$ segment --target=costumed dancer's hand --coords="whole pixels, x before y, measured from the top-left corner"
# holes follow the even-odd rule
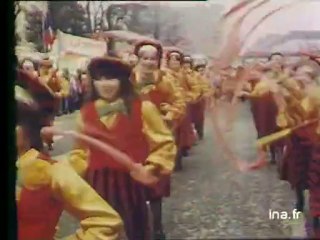
[[[240,91],[237,95],[238,98],[245,97],[246,97],[246,98],[250,96],[250,93],[246,91]]]
[[[56,92],[55,95],[55,97],[60,99],[61,98],[63,97],[63,94],[59,92]]]
[[[237,165],[238,169],[242,172],[245,172],[249,170],[250,169],[250,165],[247,163],[239,159],[237,161]]]
[[[41,136],[43,137],[52,139],[54,135],[59,135],[61,136],[66,135],[65,132],[54,128],[55,127],[43,127],[41,130]]]
[[[70,136],[74,138],[79,138],[80,135],[75,131],[69,130],[70,131],[65,131],[57,129],[51,126],[47,126],[49,127],[43,127],[41,130],[41,135],[42,137],[52,139],[54,135],[55,136]]]
[[[172,121],[172,117],[167,114],[166,115],[162,115],[162,119],[167,122],[171,122]]]
[[[266,152],[264,150],[260,149],[258,149],[258,160],[255,162],[249,165],[249,169],[251,170],[255,170],[260,169],[266,166],[267,164],[268,166],[268,162],[266,158]]]
[[[135,180],[147,186],[152,186],[156,184],[159,180],[158,178],[153,175],[152,171],[151,171],[141,164],[136,163],[130,173],[131,177]]]

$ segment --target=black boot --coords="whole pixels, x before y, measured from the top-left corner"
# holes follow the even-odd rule
[[[269,152],[270,150],[270,155],[271,159],[270,160],[270,164],[274,165],[275,163],[276,165],[276,152],[274,147],[272,146],[271,145]]]
[[[320,239],[320,221],[319,217],[314,217],[313,220],[313,235],[314,239]]]
[[[189,148],[185,147],[187,148],[184,148],[180,151],[182,151],[182,156],[185,157],[189,156]]]
[[[295,208],[298,210],[296,211],[303,212],[304,208],[304,199],[303,190],[297,189],[296,190],[296,204]]]
[[[166,238],[165,234],[162,232],[158,232],[160,233],[154,233],[153,238],[153,240],[165,240]]]
[[[178,150],[178,152],[176,156],[174,170],[175,172],[180,171],[183,169],[182,164],[182,155],[181,150]]]
[[[150,201],[150,205],[153,217],[153,232],[154,230],[153,236],[153,240],[166,240],[165,235],[163,231],[162,222],[162,198],[154,200],[152,200]]]
[[[198,137],[199,140],[203,140],[203,136],[204,136],[203,132],[203,128],[204,128],[203,124],[196,124],[195,127]]]

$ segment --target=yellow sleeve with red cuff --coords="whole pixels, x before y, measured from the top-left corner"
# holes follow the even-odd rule
[[[17,163],[19,179],[21,180],[20,185],[32,191],[42,188],[49,188],[54,198],[63,203],[65,209],[80,221],[80,228],[72,235],[64,239],[73,240],[120,240],[123,233],[123,224],[121,219],[117,212],[94,191],[71,167],[61,162],[53,163],[43,160],[39,156],[39,151],[32,149],[18,159]],[[17,191],[17,202],[21,200]],[[35,201],[38,199],[35,196]]]
[[[177,148],[175,144],[174,138],[170,130],[162,119],[160,113],[154,104],[148,101],[143,101],[142,107],[143,131],[147,138],[148,144],[149,142],[150,151],[149,155],[146,160],[147,168],[154,171],[158,172],[161,174],[170,174],[174,167],[175,157],[177,152]]]

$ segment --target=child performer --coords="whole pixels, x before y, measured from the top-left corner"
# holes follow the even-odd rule
[[[191,109],[192,121],[197,132],[199,140],[203,140],[204,130],[204,126],[205,112],[206,102],[213,99],[208,98],[213,97],[214,93],[213,89],[210,85],[208,80],[204,77],[204,70],[206,66],[207,65],[197,65],[196,67],[195,65],[195,70],[189,71],[194,77],[196,80],[198,85],[199,85],[201,92],[199,97],[197,101],[193,104],[192,103]],[[190,69],[193,68],[193,61],[191,57],[190,60],[185,59],[185,66]]]
[[[171,77],[163,71],[159,69],[162,56],[162,48],[160,44],[148,41],[141,41],[135,47],[135,53],[138,57],[138,62],[131,79],[136,90],[143,99],[147,99],[156,105],[161,114],[163,119],[171,126],[171,130],[174,131],[174,126],[177,126],[179,120],[183,117],[185,109],[185,103],[179,90],[174,84],[172,77]],[[154,239],[165,239],[165,236],[162,225],[162,197],[170,197],[170,177],[162,178],[156,186],[149,193],[148,199],[150,202],[151,209],[153,214],[153,223]]]
[[[46,240],[50,240],[54,239],[57,224],[63,210],[67,211],[75,217],[80,220],[80,229],[66,239],[99,240],[108,239],[121,240],[120,236],[123,231],[123,225],[120,216],[68,165],[51,160],[50,157],[41,152],[42,146],[37,145],[41,140],[40,131],[38,124],[41,119],[41,115],[38,108],[40,104],[32,98],[32,93],[26,83],[30,81],[30,76],[19,70],[15,90],[17,102],[17,116],[16,139],[18,158],[17,162],[18,174],[18,184],[16,193],[17,197],[18,227],[18,240],[24,240],[37,239]]]
[[[174,160],[176,153],[176,148],[171,132],[167,127],[155,105],[148,101],[142,101],[135,93],[130,81],[131,67],[118,60],[110,58],[95,58],[88,64],[88,72],[92,82],[91,100],[80,109],[79,132],[89,132],[91,137],[95,138],[118,149],[126,154],[135,161],[138,175],[143,175],[147,178],[169,176],[174,166]],[[129,240],[139,240],[148,239],[147,225],[149,220],[147,215],[146,196],[146,187],[135,177],[135,173],[128,170],[112,161],[113,157],[80,141],[71,154],[71,159],[88,160],[88,167],[86,178],[96,191],[117,210],[124,221],[126,233]]]
[[[194,80],[186,75],[182,69],[183,57],[183,53],[176,51],[169,51],[167,54],[167,63],[168,69],[166,69],[167,74],[173,77],[174,81],[176,85],[180,90],[183,94],[183,97],[186,104],[186,112],[175,132],[176,136],[176,142],[179,150],[176,165],[176,170],[182,170],[182,156],[188,156],[188,151],[192,146],[195,141],[195,137],[191,120],[190,109],[190,104],[196,101],[200,94],[200,90]]]

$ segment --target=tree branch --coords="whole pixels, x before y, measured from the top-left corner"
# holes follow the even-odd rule
[[[86,8],[85,6],[87,17],[88,15],[88,22],[87,22],[89,29],[88,28],[89,32],[93,32],[93,28],[92,24],[93,25],[91,21],[91,17],[90,6],[90,1],[87,1],[86,4]]]

